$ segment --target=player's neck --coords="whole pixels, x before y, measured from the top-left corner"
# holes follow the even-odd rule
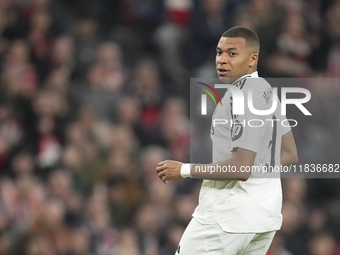
[[[257,71],[257,68],[255,67],[252,68],[251,67],[245,75],[251,74]]]

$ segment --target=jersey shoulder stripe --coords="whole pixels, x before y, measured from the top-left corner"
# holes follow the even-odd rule
[[[246,82],[247,78],[251,77],[251,75],[247,75],[245,76],[244,76],[238,79],[232,83],[232,85],[236,85],[235,86],[240,88],[241,89],[242,89],[241,86],[243,87],[244,83]]]

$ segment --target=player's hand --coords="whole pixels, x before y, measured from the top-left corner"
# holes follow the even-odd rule
[[[168,180],[179,180],[183,178],[180,173],[182,163],[181,163],[177,161],[167,160],[165,161],[159,162],[157,167],[156,168],[157,173],[160,179],[165,183],[167,183]]]

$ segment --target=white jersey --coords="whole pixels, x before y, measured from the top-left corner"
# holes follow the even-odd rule
[[[258,110],[268,110],[272,105],[273,95],[271,86],[263,79],[258,77],[257,72],[244,76],[232,83],[243,91],[245,100],[244,115],[234,115],[232,111],[232,93],[228,90],[222,100],[222,105],[218,103],[212,118],[228,120],[228,124],[211,126],[211,137],[213,144],[213,163],[224,161],[232,157],[232,150],[237,147],[257,152],[255,159],[254,166],[280,166],[280,155],[282,135],[288,132],[291,128],[282,126],[281,121],[286,118],[280,114],[281,107],[279,101],[275,112],[269,115],[260,116],[250,112],[247,105],[247,94],[251,87],[254,108]],[[258,233],[272,231],[280,229],[282,222],[281,208],[282,204],[282,195],[280,178],[257,178],[253,173],[247,181],[232,180],[228,181],[221,181],[203,180],[199,198],[199,204],[192,216],[202,224],[211,224],[218,223],[224,231],[234,233]],[[269,121],[273,119],[279,119],[279,121]],[[259,121],[248,122],[254,119]],[[247,124],[260,127],[252,127]],[[234,124],[230,125],[231,120]]]

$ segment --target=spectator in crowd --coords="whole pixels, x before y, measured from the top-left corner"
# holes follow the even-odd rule
[[[9,102],[0,102],[0,159],[0,168],[4,169],[6,167],[7,159],[10,155],[14,148],[17,146],[21,139],[23,134],[19,123],[15,116],[14,116],[12,108]]]
[[[30,50],[26,42],[22,40],[16,40],[11,46],[9,53],[5,62],[3,66],[2,72],[2,76],[4,84],[5,84],[6,92],[14,96],[18,95],[26,98],[31,99],[34,95],[38,86],[38,81],[37,76],[36,69],[32,62],[29,58],[29,54]]]
[[[74,27],[75,59],[76,59],[75,72],[75,80],[79,83],[84,83],[85,75],[91,65],[95,59],[96,51],[96,47],[97,49],[99,43],[98,32],[98,25],[96,20],[86,17],[78,20]]]
[[[162,65],[167,78],[172,84],[169,90],[179,93],[185,89],[189,75],[189,74],[185,67],[186,61],[184,57],[184,53],[187,49],[187,45],[189,38],[189,28],[191,17],[192,1],[188,0],[177,1],[165,0],[166,15],[166,20],[158,26],[157,31],[155,31],[155,41],[158,46]]]
[[[50,67],[50,71],[52,71],[56,69],[64,69],[71,73],[73,72],[75,67],[74,54],[74,48],[73,39],[70,37],[65,36],[61,36],[61,37],[56,38],[52,47],[51,48],[51,55],[49,61]]]

